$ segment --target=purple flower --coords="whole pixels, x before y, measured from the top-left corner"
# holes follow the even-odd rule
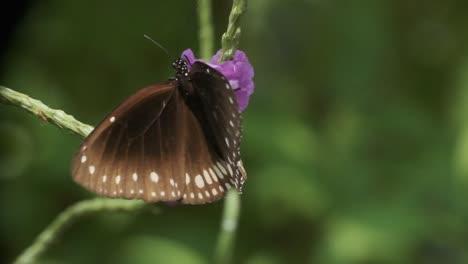
[[[254,92],[254,84],[253,80],[254,72],[253,68],[248,59],[245,53],[239,50],[236,51],[233,60],[220,63],[218,61],[221,56],[222,50],[220,50],[214,55],[209,63],[206,62],[200,59],[196,59],[191,49],[187,49],[182,53],[182,57],[188,60],[189,64],[192,64],[197,61],[203,62],[214,68],[223,74],[228,80],[236,96],[240,111],[243,111],[247,107],[250,95]]]

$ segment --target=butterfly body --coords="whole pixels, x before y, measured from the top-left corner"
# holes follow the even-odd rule
[[[212,202],[222,198],[227,190],[234,188],[240,191],[246,178],[240,157],[241,119],[234,93],[225,77],[213,68],[202,62],[195,62],[189,71],[186,61],[179,59],[173,65],[176,70],[176,76],[168,81],[139,90],[109,114],[84,141],[73,161],[72,172],[74,180],[88,189],[101,195],[117,198],[140,199],[151,202],[162,201],[179,201],[183,203],[196,204]]]

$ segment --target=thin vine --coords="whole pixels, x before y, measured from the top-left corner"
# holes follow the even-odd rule
[[[96,198],[89,200],[81,201],[68,208],[59,214],[53,222],[40,233],[32,244],[22,252],[22,254],[15,260],[14,264],[22,264],[37,263],[40,257],[56,240],[60,235],[64,233],[69,226],[86,216],[106,212],[131,212],[138,211],[148,205],[142,201],[133,201],[116,199]]]
[[[0,86],[0,103],[7,104],[19,107],[23,109],[44,121],[48,122],[62,129],[65,129],[73,132],[81,136],[86,137],[94,128],[77,120],[72,116],[59,109],[53,109],[36,99],[34,99],[27,95],[18,92],[3,86]]]

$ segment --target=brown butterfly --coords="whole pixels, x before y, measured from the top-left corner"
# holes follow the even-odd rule
[[[215,201],[223,197],[227,190],[235,187],[239,192],[247,177],[240,157],[240,147],[242,131],[241,117],[235,95],[229,83],[221,73],[202,62],[196,62],[189,68],[185,60],[179,59],[172,64],[176,71],[176,77],[168,81],[142,89],[132,95],[106,117],[85,140],[72,162],[72,172],[74,180],[89,190],[98,194],[115,198],[140,199],[151,202],[160,201],[178,201],[189,204],[200,204]]]

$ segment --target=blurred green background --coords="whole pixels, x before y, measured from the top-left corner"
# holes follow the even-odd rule
[[[258,264],[295,263],[468,263],[468,63],[468,2],[459,0],[340,1],[336,0],[251,0],[244,18],[241,45],[255,68],[256,90],[244,115],[245,132],[242,153],[249,178],[245,185],[234,263]],[[139,88],[174,76],[169,64],[187,47],[198,51],[197,1],[69,1],[49,0],[32,2],[14,31],[12,41],[1,64],[0,83],[41,100],[52,107],[62,109],[87,124],[95,124],[115,106]],[[13,107],[0,104],[0,262],[11,261],[67,206],[93,196],[74,183],[69,172],[70,161],[82,138],[45,123]],[[72,227],[43,257],[45,263],[208,263],[215,247],[223,202],[204,206],[160,206],[163,213],[103,214],[84,219]],[[213,1],[216,48],[225,29],[231,1]],[[149,35],[168,49],[171,57],[144,38],[143,34]]]

